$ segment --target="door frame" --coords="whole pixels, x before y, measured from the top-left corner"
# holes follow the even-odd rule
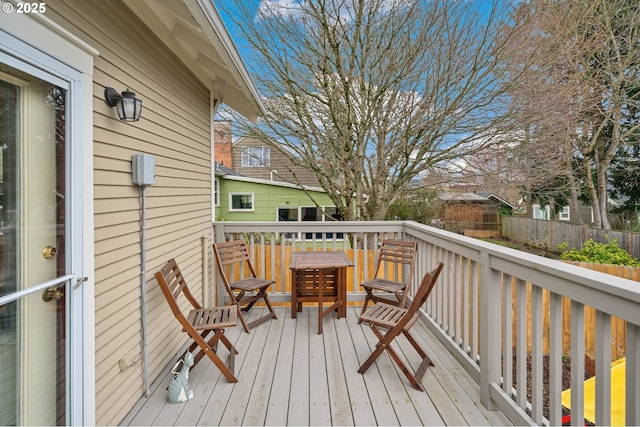
[[[63,81],[68,90],[67,109],[66,175],[68,179],[67,188],[68,207],[67,226],[68,234],[66,251],[68,272],[84,280],[71,282],[67,295],[67,362],[66,403],[67,425],[95,425],[95,336],[93,202],[93,61],[98,52],[87,44],[43,15],[11,14],[10,19],[3,19],[0,24],[0,61],[47,81]]]

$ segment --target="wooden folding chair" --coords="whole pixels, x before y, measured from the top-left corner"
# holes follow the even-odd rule
[[[394,240],[383,240],[381,244],[376,262],[373,278],[360,284],[366,292],[365,300],[360,315],[364,314],[368,306],[369,301],[378,302],[383,302],[401,307],[405,307],[407,294],[406,290],[412,278],[414,269],[417,246],[415,242],[409,242]],[[395,295],[396,300],[394,300],[377,295],[381,293],[391,293]],[[403,280],[392,280],[398,278]]]
[[[256,273],[249,256],[248,248],[243,240],[227,242],[221,242],[213,244],[213,248],[219,272],[232,304],[238,306],[238,316],[243,326],[244,331],[248,333],[249,329],[272,318],[277,319],[276,314],[268,297],[267,288],[276,282],[275,281],[257,277]],[[271,312],[247,324],[240,310],[247,311],[262,298]],[[236,276],[240,279],[235,280]]]
[[[234,364],[235,356],[238,352],[223,332],[225,328],[235,326],[237,317],[237,307],[233,306],[203,308],[191,293],[174,259],[170,259],[165,265],[155,276],[164,296],[168,303],[173,314],[182,326],[182,331],[187,333],[193,341],[188,350],[194,355],[194,367],[205,355],[214,363],[229,382],[237,382],[234,372]],[[228,365],[223,362],[217,354],[217,346],[219,341],[223,343],[230,353]],[[179,306],[178,299],[182,293],[193,308],[185,317]],[[198,352],[194,354],[194,350],[199,347]]]
[[[426,301],[432,290],[444,265],[441,261],[436,268],[425,275],[408,309],[381,302],[377,303],[360,316],[360,321],[368,323],[374,333],[379,340],[374,350],[367,360],[360,367],[358,372],[364,374],[377,358],[386,350],[416,390],[424,391],[420,383],[423,376],[429,366],[434,366],[426,353],[409,331],[420,316],[419,309]],[[391,344],[400,333],[404,335],[423,360],[414,374],[403,362],[396,351],[392,348]],[[383,334],[380,328],[388,330]]]

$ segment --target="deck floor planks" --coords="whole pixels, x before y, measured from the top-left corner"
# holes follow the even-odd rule
[[[490,411],[483,406],[480,401],[479,386],[466,371],[442,345],[430,345],[430,343],[434,343],[438,340],[433,334],[424,324],[418,323],[416,326],[427,353],[434,356],[438,360],[438,364],[442,365],[444,374],[439,376],[442,378],[447,378],[456,385],[456,398],[460,398],[458,402],[460,409],[467,408],[465,413],[462,414],[470,425],[507,425],[512,423],[501,411]],[[453,389],[447,389],[449,392]]]
[[[163,374],[156,382],[151,385],[151,394],[149,398],[142,398],[136,405],[129,415],[133,415],[130,420],[125,419],[125,422],[129,425],[151,425],[167,402],[167,394],[166,390],[160,388],[160,384],[167,384],[172,375],[167,370],[167,373]]]
[[[251,351],[261,354],[258,366],[254,385],[250,391],[250,402],[244,415],[242,425],[264,425],[269,404],[275,372],[277,364],[278,354],[283,328],[283,316],[279,316],[275,319],[268,323],[262,324],[258,326],[268,330],[264,348],[260,349],[253,345]],[[264,313],[260,313],[259,316],[267,315],[266,310]],[[252,310],[256,310],[255,306]]]
[[[339,319],[334,315],[328,318],[324,330],[323,337],[326,354],[326,367],[329,395],[331,418],[332,423],[338,425],[353,425],[354,423],[350,401],[350,392],[346,378],[345,366],[343,366],[344,358],[340,348],[340,342],[338,337],[337,330],[345,329],[349,318],[343,318]],[[349,342],[344,342],[345,347],[347,351]]]
[[[247,350],[253,337],[252,334],[248,334],[243,331],[239,321],[235,328],[231,328],[226,331],[230,340],[239,352],[235,357],[235,365],[234,370],[235,374],[238,379],[238,383],[230,383],[216,370],[216,383],[211,393],[210,398],[207,404],[203,409],[196,425],[220,425],[222,417],[225,412],[235,385],[242,381],[241,371],[244,361],[247,356]],[[250,311],[245,316],[245,320],[249,323],[255,314]],[[200,391],[194,389],[194,394]],[[231,339],[232,335],[236,340]],[[222,351],[226,351],[225,347]]]
[[[310,406],[309,397],[310,393],[309,372],[309,337],[311,333],[309,324],[311,316],[303,314],[305,310],[297,315],[295,326],[295,333],[292,371],[290,375],[291,381],[290,394],[287,421],[287,425],[309,425],[310,421]]]
[[[376,420],[363,375],[359,374],[357,371],[360,365],[357,355],[351,329],[354,325],[358,329],[358,333],[361,333],[361,329],[352,316],[352,308],[348,307],[347,312],[348,316],[347,321],[340,325],[336,330],[337,339],[339,343],[344,376],[344,380],[348,389],[350,408],[352,415],[354,425],[361,426],[367,426],[376,424]]]
[[[227,334],[240,352],[236,357],[236,374],[240,381],[234,384],[228,383],[211,362],[204,360],[190,373],[189,379],[195,398],[183,404],[168,404],[166,388],[172,376],[168,370],[152,387],[152,395],[140,401],[123,421],[123,425],[242,425],[377,425],[506,425],[511,423],[502,412],[487,411],[479,402],[479,388],[475,382],[423,324],[414,325],[416,334],[437,367],[428,369],[422,381],[427,393],[414,390],[406,378],[385,352],[363,375],[357,373],[358,366],[369,356],[377,340],[367,325],[357,325],[359,307],[349,307],[347,319],[341,319],[331,314],[324,319],[324,335],[317,335],[317,307],[306,306],[296,319],[291,319],[289,306],[276,307],[279,319],[261,324],[246,334],[239,327],[227,330]],[[419,361],[417,354],[408,343],[401,343],[400,347],[413,369]],[[260,316],[263,307],[254,307],[248,314]]]
[[[324,344],[324,334],[317,334],[317,322],[310,321],[308,330],[309,340],[308,354],[307,358],[309,363],[308,369],[309,375],[309,425],[324,426],[332,423],[332,417],[329,396],[328,372]],[[322,320],[324,324],[329,325],[330,321],[329,316]],[[310,310],[317,311],[310,307],[304,306],[303,311]]]
[[[291,384],[291,375],[293,367],[295,333],[291,333],[296,330],[296,319],[292,319],[289,312],[276,307],[278,317],[283,319],[283,330],[277,354],[277,363],[275,367],[271,393],[265,421],[265,425],[278,426],[287,425],[289,403]]]

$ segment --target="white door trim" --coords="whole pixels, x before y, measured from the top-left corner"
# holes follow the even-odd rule
[[[14,67],[25,70],[39,78],[49,76],[44,80],[59,79],[65,81],[69,90],[68,115],[67,174],[70,178],[68,192],[69,201],[68,220],[72,240],[68,241],[67,254],[69,260],[68,271],[81,277],[86,276],[88,280],[68,293],[69,338],[67,353],[72,363],[68,363],[67,400],[67,423],[71,425],[95,425],[95,315],[94,288],[93,151],[93,60],[98,52],[43,15],[14,14],[8,19],[3,19],[0,24],[0,60]]]

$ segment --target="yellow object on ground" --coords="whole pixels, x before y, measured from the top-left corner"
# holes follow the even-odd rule
[[[615,426],[625,426],[625,371],[626,359],[622,358],[611,363],[611,420],[610,425]],[[596,376],[584,381],[584,418],[595,424],[595,386]],[[567,389],[562,392],[562,405],[570,409],[571,397],[571,389]]]

